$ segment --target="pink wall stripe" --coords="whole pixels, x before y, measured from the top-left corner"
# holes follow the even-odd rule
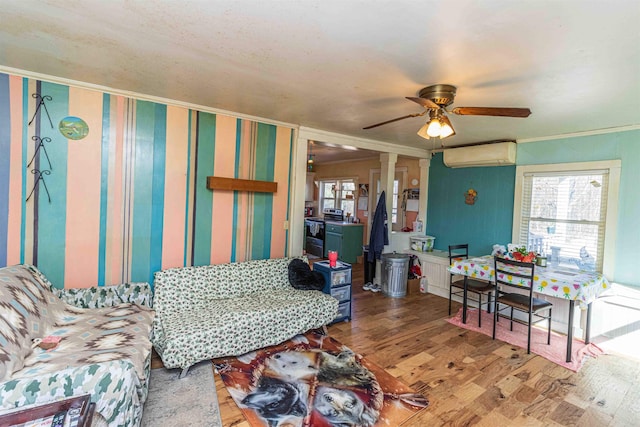
[[[186,228],[185,219],[186,183],[187,178],[185,172],[187,163],[189,144],[189,110],[184,108],[167,106],[166,130],[167,128],[166,140],[165,179],[162,255],[162,269],[184,266],[184,239]]]
[[[286,128],[278,127],[276,131],[276,144],[274,170],[274,181],[278,183],[278,190],[273,196],[272,221],[272,231],[270,257],[273,258],[283,257],[285,248],[286,234],[284,227],[284,222],[287,218],[288,192],[288,185],[290,152],[291,130]]]
[[[234,191],[213,191],[211,259],[211,264],[225,263],[231,261],[231,250],[234,231],[233,227]],[[236,126],[237,120],[232,117],[217,114],[216,122],[214,172],[215,176],[233,178],[235,170],[235,160]],[[201,182],[196,185],[203,185]]]
[[[22,157],[23,121],[22,113],[23,97],[23,82],[22,77],[10,76],[9,80],[10,102],[12,106],[19,106],[11,109],[10,135],[11,133],[9,200],[8,225],[7,236],[7,265],[19,264],[21,262],[20,257],[20,248],[23,199],[22,190],[22,174],[24,162]]]
[[[94,255],[98,253],[100,229],[100,202],[102,115],[102,93],[89,90],[70,87],[68,112],[70,116],[82,117],[87,123],[89,128],[89,134],[81,140],[67,140],[68,148],[67,177],[66,237],[65,272],[64,286],[68,288],[78,288],[94,286],[98,275],[98,258]]]

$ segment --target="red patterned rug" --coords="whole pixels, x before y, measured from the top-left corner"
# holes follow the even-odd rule
[[[587,357],[595,358],[605,352],[594,343],[586,344],[581,340],[573,338],[572,349],[572,362],[566,362],[566,356],[567,336],[556,333],[552,330],[551,337],[551,344],[547,345],[547,329],[532,328],[531,352],[543,357],[550,361],[576,372],[581,368]],[[493,327],[494,315],[483,310],[481,314],[482,318],[482,328],[478,328],[477,309],[468,309],[467,314],[467,324],[462,324],[462,307],[453,318],[447,319],[448,322],[462,328],[478,332],[491,337],[493,333]],[[514,322],[514,331],[510,331],[510,323],[507,319],[503,319],[498,322],[496,332],[496,339],[526,349],[527,345],[527,326]]]
[[[428,406],[427,399],[399,381],[385,370],[352,351],[334,339],[317,331],[312,331],[279,345],[266,348],[237,357],[215,359],[213,362],[227,389],[252,426],[284,427],[303,426],[325,427],[336,426],[360,426],[364,427],[385,426],[398,426],[420,410]]]

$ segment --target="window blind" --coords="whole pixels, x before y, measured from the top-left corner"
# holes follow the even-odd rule
[[[588,170],[586,171],[529,173],[524,174],[520,231],[520,243],[526,243],[529,250],[547,255],[550,259],[566,267],[602,271],[607,206],[608,170]]]

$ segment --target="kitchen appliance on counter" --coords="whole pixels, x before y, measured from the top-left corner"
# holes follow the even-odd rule
[[[344,212],[342,209],[330,208],[325,208],[323,211],[325,221],[330,221],[343,222],[344,220]]]

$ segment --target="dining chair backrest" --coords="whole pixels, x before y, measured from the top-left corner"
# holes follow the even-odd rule
[[[494,260],[495,282],[496,286],[502,285],[526,290],[531,297],[533,294],[533,284],[535,273],[535,263],[531,262],[523,262],[494,256]]]
[[[459,258],[468,259],[468,244],[459,244],[457,245],[449,245],[449,263],[452,264],[454,260]]]

